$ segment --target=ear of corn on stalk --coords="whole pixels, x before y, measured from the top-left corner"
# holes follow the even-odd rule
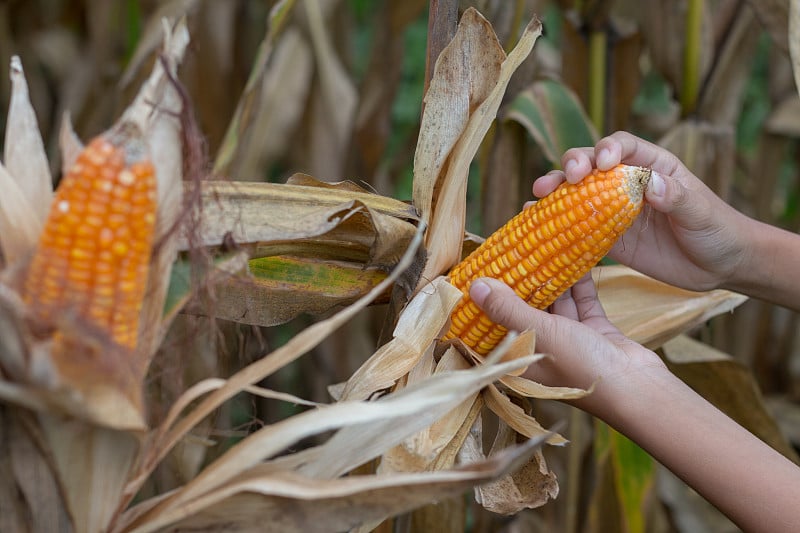
[[[139,144],[117,135],[106,135],[95,138],[79,155],[73,166],[62,178],[25,279],[24,297],[35,320],[52,324],[62,313],[69,313],[95,330],[107,334],[110,339],[123,347],[134,349],[138,335],[138,321],[146,284],[156,217],[156,180],[153,166]]]
[[[452,314],[450,328],[444,339],[459,338],[478,353],[485,354],[492,350],[507,332],[505,328],[492,322],[469,297],[469,288],[473,280],[483,276],[502,280],[534,308],[545,309],[603,258],[623,232],[630,227],[642,208],[644,191],[650,178],[651,170],[640,167],[619,165],[608,171],[595,170],[578,184],[564,183],[549,195],[527,208],[494,233],[478,248],[449,272],[450,282],[462,291],[464,296]]]

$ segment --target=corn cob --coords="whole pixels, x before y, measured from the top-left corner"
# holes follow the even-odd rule
[[[25,280],[24,295],[34,318],[50,324],[62,313],[73,313],[76,318],[108,335],[111,340],[127,348],[135,348],[138,335],[138,320],[146,283],[156,217],[156,183],[153,165],[136,150],[127,150],[103,135],[92,141],[79,155],[74,165],[64,176],[57,191]]]
[[[650,169],[619,165],[608,171],[595,170],[578,184],[564,183],[552,193],[524,210],[492,235],[479,247],[449,272],[450,282],[462,291],[464,296],[452,314],[450,328],[444,339],[459,338],[481,355],[490,352],[507,332],[506,328],[492,322],[469,297],[469,288],[472,281],[480,277],[490,277],[502,280],[533,307],[544,310],[603,258],[621,234],[630,226],[641,210],[644,192],[650,177]]]

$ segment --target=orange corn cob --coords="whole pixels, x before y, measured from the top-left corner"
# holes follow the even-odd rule
[[[81,152],[73,166],[63,178],[57,191],[25,281],[24,296],[35,318],[49,323],[65,312],[108,334],[113,341],[127,348],[135,348],[138,334],[138,320],[146,283],[156,216],[156,183],[153,165],[139,154],[140,150],[128,151],[102,136],[95,139]]]
[[[493,234],[478,248],[449,272],[450,282],[462,291],[464,296],[453,312],[446,340],[457,337],[480,354],[487,354],[506,335],[506,329],[492,322],[468,296],[471,281],[480,277],[490,277],[502,280],[534,308],[545,309],[603,258],[621,234],[630,226],[641,210],[644,192],[650,177],[650,169],[619,165],[608,171],[595,170],[578,184],[564,183],[551,194],[526,209]]]

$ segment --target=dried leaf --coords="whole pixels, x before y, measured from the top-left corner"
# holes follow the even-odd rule
[[[35,247],[43,226],[43,221],[36,217],[36,212],[27,199],[24,192],[2,164],[0,162],[0,249],[6,263],[10,265],[25,258]]]
[[[616,265],[595,268],[592,273],[598,289],[598,295],[608,317],[626,336],[652,349],[656,348],[668,340],[717,315],[729,312],[746,300],[746,296],[723,290],[717,290],[701,293],[680,289],[655,280],[626,267]]]
[[[12,94],[7,118],[4,153],[6,168],[21,190],[39,224],[43,224],[48,214],[53,195],[53,184],[47,157],[34,110],[29,99],[28,87],[19,57],[13,56],[11,60],[10,74],[12,85]]]
[[[476,501],[486,509],[499,514],[508,515],[516,514],[524,509],[540,507],[558,495],[559,489],[555,475],[548,468],[541,451],[537,451],[521,469],[512,472],[495,482],[479,486],[474,489]],[[502,421],[488,457],[491,457],[514,445],[518,434]]]
[[[776,108],[772,110],[764,125],[766,131],[773,134],[791,137],[800,137],[800,99],[796,93],[777,104]]]
[[[425,102],[426,106],[418,144],[419,154],[415,155],[414,203],[420,210],[423,220],[431,220],[425,243],[437,243],[427,247],[430,255],[421,279],[432,279],[460,260],[462,240],[464,233],[466,184],[469,166],[478,148],[495,117],[510,78],[521,62],[528,56],[541,32],[541,24],[536,18],[529,23],[516,46],[506,58],[488,22],[472,8],[465,12],[455,38],[441,54]],[[473,58],[479,58],[480,66],[474,66],[476,76],[459,73],[459,65],[469,65]],[[468,80],[480,92],[472,93],[453,81],[453,76],[457,79]],[[440,124],[451,124],[450,113],[463,118],[445,129]],[[453,98],[463,101],[461,109],[455,110],[451,108]],[[437,97],[436,84],[443,86],[442,93]],[[469,111],[469,118],[465,123],[463,119]],[[454,66],[448,67],[449,61],[455,61]],[[498,71],[496,61],[502,61]],[[468,53],[460,49],[466,45]],[[452,60],[448,60],[451,54],[455,54]]]
[[[386,452],[381,458],[378,473],[385,475],[394,472],[417,472],[451,467],[453,463],[439,460],[441,454],[465,424],[467,428],[471,427],[478,412],[473,409],[479,394],[475,394],[466,399],[454,409],[432,424],[404,441],[399,445]],[[471,366],[455,348],[450,347],[441,358],[438,364],[434,364],[433,357],[426,357],[410,372],[408,380],[409,384],[428,378],[436,372],[464,370]],[[428,361],[427,370],[415,378],[415,374],[422,363]],[[449,461],[455,461],[455,454],[450,454]]]
[[[167,526],[173,531],[226,529],[286,532],[320,532],[349,530],[367,522],[378,523],[383,519],[412,509],[421,505],[459,495],[474,486],[495,479],[525,462],[542,441],[531,440],[487,459],[447,471],[401,474],[391,476],[371,475],[352,476],[333,480],[324,480],[309,478],[289,472],[274,472],[256,467],[230,483],[161,517],[157,522],[146,523],[134,530],[143,533]]]
[[[158,3],[156,10],[149,16],[145,26],[137,41],[136,47],[119,81],[120,87],[124,87],[130,83],[149,57],[154,54],[163,43],[164,35],[164,20],[175,21],[185,17],[194,11],[199,3],[198,0],[171,0]]]
[[[254,259],[249,262],[249,275],[239,275],[227,276],[214,283],[215,299],[213,309],[215,317],[245,324],[268,326],[282,324],[304,313],[317,316],[352,303],[370,291],[388,276],[384,269],[366,268],[363,264],[321,260],[310,257],[294,257],[280,256]],[[385,295],[375,303],[385,302],[389,297]],[[204,310],[202,303],[197,310],[201,314]],[[190,307],[184,312],[193,313],[194,309]]]
[[[767,31],[775,45],[784,51],[789,51],[789,29],[787,23],[790,19],[791,0],[748,0],[748,3],[755,13],[762,25]]]
[[[363,208],[402,220],[416,220],[414,209],[401,201],[360,190],[354,190],[349,184],[333,188],[317,186],[318,182],[305,178],[302,185],[285,184],[214,181],[204,182],[202,187],[203,219],[198,234],[201,245],[208,246],[220,245],[226,238],[232,238],[236,243],[282,242],[311,237],[316,237],[330,231],[349,218],[354,216],[360,219],[355,235],[362,241],[374,243],[376,236],[364,230],[374,223],[367,220],[369,212]],[[414,227],[409,224],[405,227],[413,235]],[[405,249],[397,244],[395,250]],[[183,242],[182,249],[189,244]]]
[[[490,385],[485,390],[483,396],[487,406],[491,410],[502,420],[517,432],[529,438],[534,438],[550,432],[543,427],[531,416],[525,412],[522,408],[511,401],[508,396],[500,392],[496,386]],[[563,445],[568,442],[565,438],[558,434],[554,434],[546,441],[551,445]]]
[[[242,157],[246,157],[242,154],[252,143],[256,145],[254,128],[266,112],[260,108],[266,98],[271,101],[275,96],[267,88],[273,85],[264,78],[271,73],[267,69],[275,42],[285,25],[297,0],[278,0],[271,9],[268,22],[268,30],[260,45],[243,93],[238,102],[236,110],[223,139],[214,164],[214,175],[233,175],[240,179],[248,179],[232,166]],[[294,36],[285,38],[291,45],[293,40],[299,47],[307,48],[306,44],[294,31]],[[304,63],[308,54],[304,49],[300,56]],[[302,73],[301,63],[297,63],[298,70]],[[275,69],[282,73],[281,69]]]
[[[85,147],[78,137],[73,128],[70,113],[64,113],[59,131],[59,145],[62,161],[61,163],[62,173],[66,174],[73,165],[79,154]]]
[[[336,329],[351,318],[390,286],[412,262],[416,252],[421,243],[422,233],[418,232],[405,254],[396,267],[388,277],[365,296],[330,318],[316,323],[296,335],[288,342],[273,352],[241,370],[229,378],[224,386],[213,392],[182,418],[176,421],[169,419],[158,428],[153,437],[153,442],[127,489],[127,497],[132,498],[144,482],[151,471],[187,433],[214,410],[245,388],[265,378],[278,369],[298,358],[317,345]],[[182,403],[180,398],[176,403]]]
[[[35,434],[37,430],[25,411],[14,412],[0,407],[0,471],[3,475],[0,485],[0,507],[3,511],[0,515],[0,531],[74,531],[74,525],[65,507],[56,473],[51,467],[50,457],[41,451],[41,435]],[[18,493],[3,495],[4,489],[10,489]],[[11,526],[15,513],[17,524]],[[7,466],[2,465],[2,461],[7,461]]]
[[[139,448],[138,438],[135,434],[113,430],[88,424],[80,420],[40,414],[39,422],[48,443],[54,466],[62,486],[66,488],[65,497],[76,531],[105,531],[117,508],[123,489]]]
[[[540,399],[568,400],[581,398],[591,393],[592,389],[587,390],[567,387],[552,387],[540,384],[524,377],[512,376],[505,376],[499,381],[511,390],[524,397]]]
[[[345,400],[366,399],[375,393],[391,386],[414,367],[424,352],[440,334],[447,321],[454,306],[461,299],[461,292],[440,277],[421,290],[408,304],[401,314],[393,334],[393,339],[384,345],[357,370],[346,383],[340,399]]]
[[[298,472],[314,478],[335,478],[357,466],[372,459],[433,422],[457,405],[504,373],[528,362],[524,358],[512,362],[487,365],[457,372],[446,372],[372,402],[341,402],[319,409],[305,412],[261,429],[232,448],[176,493],[138,519],[139,525],[155,520],[160,521],[172,511],[178,510],[199,497],[217,492],[222,484],[231,481],[261,461],[274,455],[303,438],[334,429],[340,430],[317,450],[314,460],[301,466]],[[354,448],[353,442],[361,444]]]
[[[287,153],[298,125],[303,117],[314,74],[314,58],[311,46],[300,29],[292,27],[287,29],[275,46],[269,67],[253,96],[243,95],[241,99],[258,98],[248,113],[254,117],[247,122],[248,130],[239,132],[240,136],[235,146],[237,155],[228,162],[226,167],[219,166],[217,170],[238,180],[257,181],[265,174],[271,163]],[[221,150],[218,162],[220,166],[227,154]],[[230,141],[233,147],[233,137]]]
[[[358,96],[356,89],[341,61],[335,54],[335,49],[325,25],[320,0],[304,0],[304,4],[309,26],[309,32],[315,56],[320,87],[320,91],[312,93],[310,134],[311,140],[310,160],[308,163],[314,175],[323,176],[330,180],[337,180],[343,178],[347,151],[352,135]]]

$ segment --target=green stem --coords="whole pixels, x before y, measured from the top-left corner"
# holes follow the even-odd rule
[[[680,100],[682,113],[685,116],[693,112],[696,106],[700,87],[700,63],[703,10],[704,0],[689,0],[686,21],[686,35],[684,52],[683,81]]]
[[[605,111],[607,72],[607,34],[605,30],[592,30],[589,36],[589,85],[588,108],[589,116],[598,133],[603,134],[605,126]]]

